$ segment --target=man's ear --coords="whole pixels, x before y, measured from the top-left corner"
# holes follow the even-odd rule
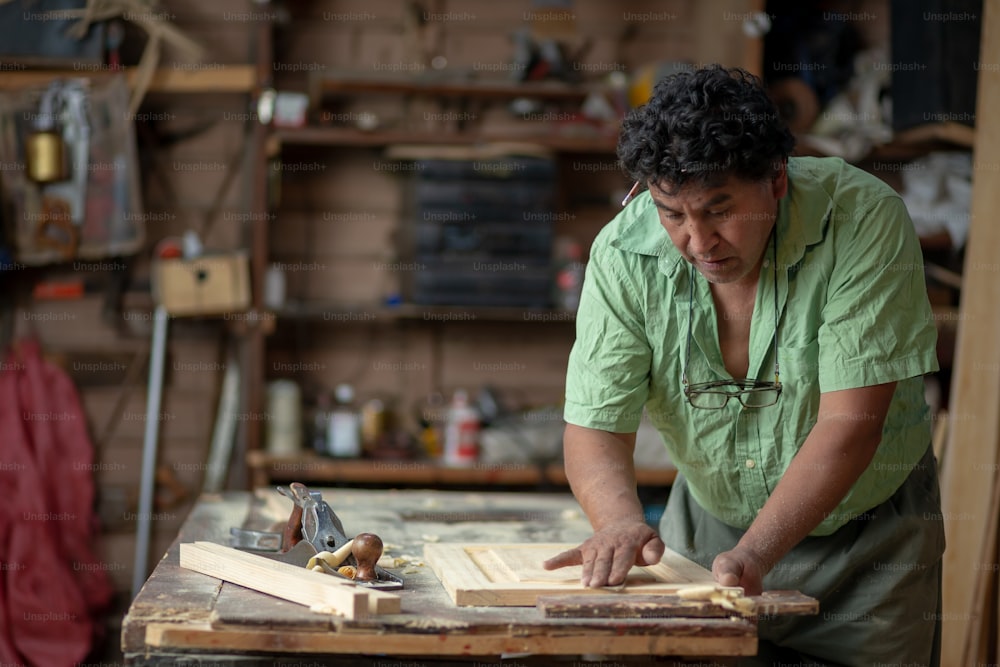
[[[782,161],[776,165],[776,170],[772,178],[772,193],[777,200],[783,199],[788,192],[787,161]]]

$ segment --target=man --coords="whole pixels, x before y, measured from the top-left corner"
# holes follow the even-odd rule
[[[618,153],[625,168],[645,190],[596,237],[588,266],[567,377],[565,463],[572,488],[595,530],[581,546],[546,561],[547,569],[582,563],[584,586],[619,585],[632,565],[658,562],[666,545],[709,568],[720,585],[743,587],[749,596],[767,589],[797,589],[820,600],[819,617],[763,619],[759,657],[745,664],[938,664],[941,557],[944,539],[922,374],[937,370],[934,329],[924,283],[920,247],[900,197],[879,180],[836,159],[788,158],[795,142],[756,79],[742,71],[710,67],[665,78],[646,105],[632,112],[623,124]],[[647,525],[637,496],[632,453],[642,409],[661,434],[679,471],[658,533]]]

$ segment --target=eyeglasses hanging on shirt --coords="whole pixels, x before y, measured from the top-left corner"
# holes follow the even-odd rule
[[[686,348],[682,379],[685,394],[691,406],[699,409],[716,410],[724,408],[731,398],[736,398],[745,408],[752,409],[769,407],[776,404],[782,390],[779,375],[778,348],[778,317],[776,242],[776,225],[772,232],[772,241],[775,327],[774,340],[774,382],[746,379],[722,380],[689,384],[688,375],[691,348],[694,293],[694,265],[689,263],[689,286],[690,290]]]

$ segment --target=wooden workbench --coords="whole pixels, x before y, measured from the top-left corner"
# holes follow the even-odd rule
[[[516,665],[569,664],[583,656],[609,656],[619,664],[651,664],[654,656],[695,657],[753,655],[756,651],[756,628],[752,621],[724,619],[546,619],[535,607],[455,607],[430,567],[414,567],[405,575],[401,614],[373,616],[356,622],[311,612],[307,608],[178,567],[178,543],[205,540],[227,545],[231,526],[268,530],[286,519],[292,503],[269,489],[253,494],[238,492],[202,497],[131,606],[123,622],[122,647],[127,665],[172,665],[192,659],[219,665],[429,664],[439,658],[443,664],[489,664],[514,655]],[[570,495],[552,495],[411,491],[371,491],[323,489],[323,497],[341,518],[347,533],[374,531],[387,543],[387,554],[421,556],[425,542],[578,542],[590,534],[589,524]],[[729,664],[723,659],[708,664]]]

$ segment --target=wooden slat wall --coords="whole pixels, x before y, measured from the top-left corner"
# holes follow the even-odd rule
[[[949,416],[949,434],[942,475],[943,510],[945,519],[947,547],[944,558],[943,641],[942,664],[957,665],[985,664],[996,660],[996,655],[981,651],[985,637],[996,637],[997,592],[994,581],[997,565],[996,534],[998,530],[994,491],[1000,467],[1000,340],[1000,272],[996,250],[1000,245],[1000,228],[996,218],[1000,203],[1000,129],[995,112],[1000,98],[1000,8],[988,1],[984,9],[978,89],[971,223],[966,251],[952,396],[956,408]]]

